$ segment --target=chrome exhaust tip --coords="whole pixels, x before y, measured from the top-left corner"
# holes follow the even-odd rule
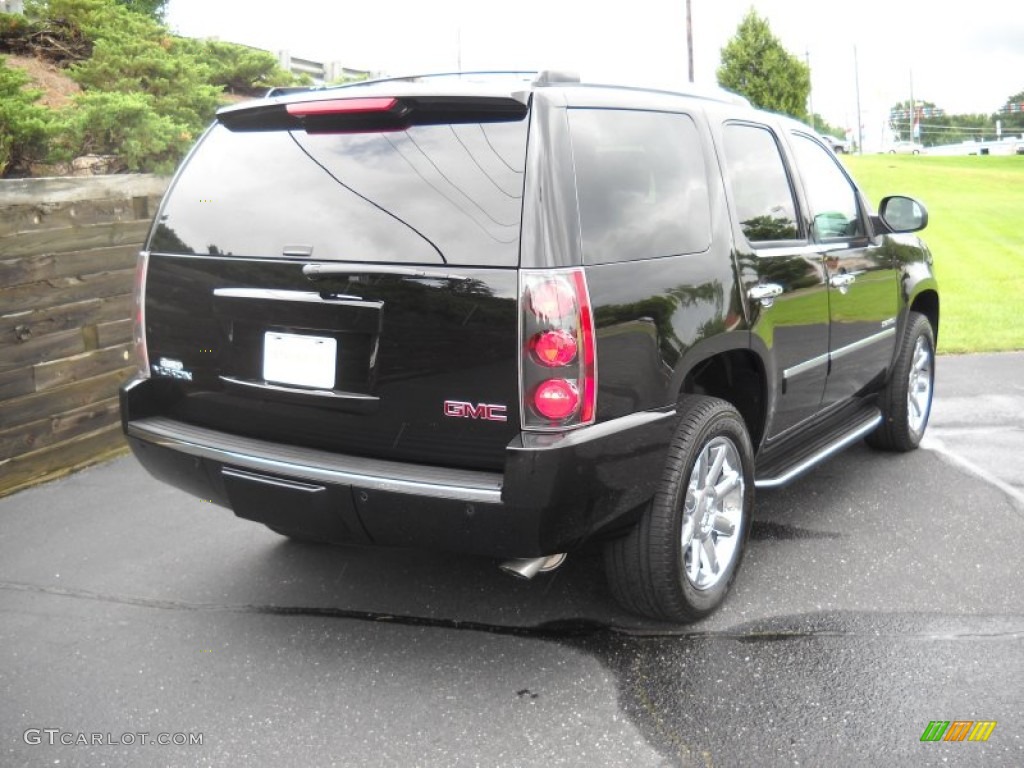
[[[567,557],[565,552],[552,555],[533,558],[524,558],[508,560],[499,566],[500,570],[519,579],[531,580],[539,573],[553,571],[562,565]]]

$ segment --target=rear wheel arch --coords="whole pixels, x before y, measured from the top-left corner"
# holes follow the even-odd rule
[[[768,395],[768,377],[761,359],[748,348],[733,348],[708,353],[690,362],[684,375],[678,393],[679,398],[688,395],[703,395],[718,398],[731,404],[741,415],[752,443],[755,447],[759,445],[765,431]]]

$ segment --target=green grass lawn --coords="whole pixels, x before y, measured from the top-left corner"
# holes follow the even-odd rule
[[[921,200],[929,211],[930,223],[921,235],[933,252],[940,289],[940,353],[1024,350],[1024,217],[1024,156],[996,157],[987,156],[949,157],[868,155],[842,158],[874,206],[887,194],[908,194]]]

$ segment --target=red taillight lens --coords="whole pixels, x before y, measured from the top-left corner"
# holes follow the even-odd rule
[[[145,308],[146,278],[148,269],[149,253],[143,250],[138,256],[133,289],[133,337],[135,360],[139,376],[148,378],[150,374],[145,327]]]
[[[596,337],[586,278],[582,268],[559,270],[522,270],[520,292],[520,337],[522,344],[520,371],[521,415],[523,428],[528,430],[555,431],[592,424],[596,417],[597,382],[596,375]],[[552,378],[553,369],[557,369],[557,378]]]
[[[386,112],[392,110],[398,102],[395,98],[382,97],[380,98],[365,98],[343,99],[296,103],[286,105],[287,113],[295,117],[304,117],[326,115],[359,114],[378,112]]]
[[[577,355],[577,343],[575,337],[570,333],[564,330],[553,330],[543,332],[534,336],[531,343],[532,351],[535,357],[541,364],[551,367],[557,367],[567,365],[575,360]]]
[[[539,318],[551,321],[555,321],[575,314],[577,305],[572,286],[560,279],[552,279],[532,285],[529,290],[529,299],[531,311]]]
[[[576,412],[580,402],[579,393],[576,386],[570,381],[563,379],[550,379],[541,383],[534,392],[533,405],[542,416],[553,421],[563,421]]]

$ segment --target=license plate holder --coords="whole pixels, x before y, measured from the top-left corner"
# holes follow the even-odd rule
[[[337,342],[336,338],[274,331],[266,331],[264,335],[263,361],[262,374],[265,381],[270,383],[329,390],[334,389],[336,380],[337,354]]]

